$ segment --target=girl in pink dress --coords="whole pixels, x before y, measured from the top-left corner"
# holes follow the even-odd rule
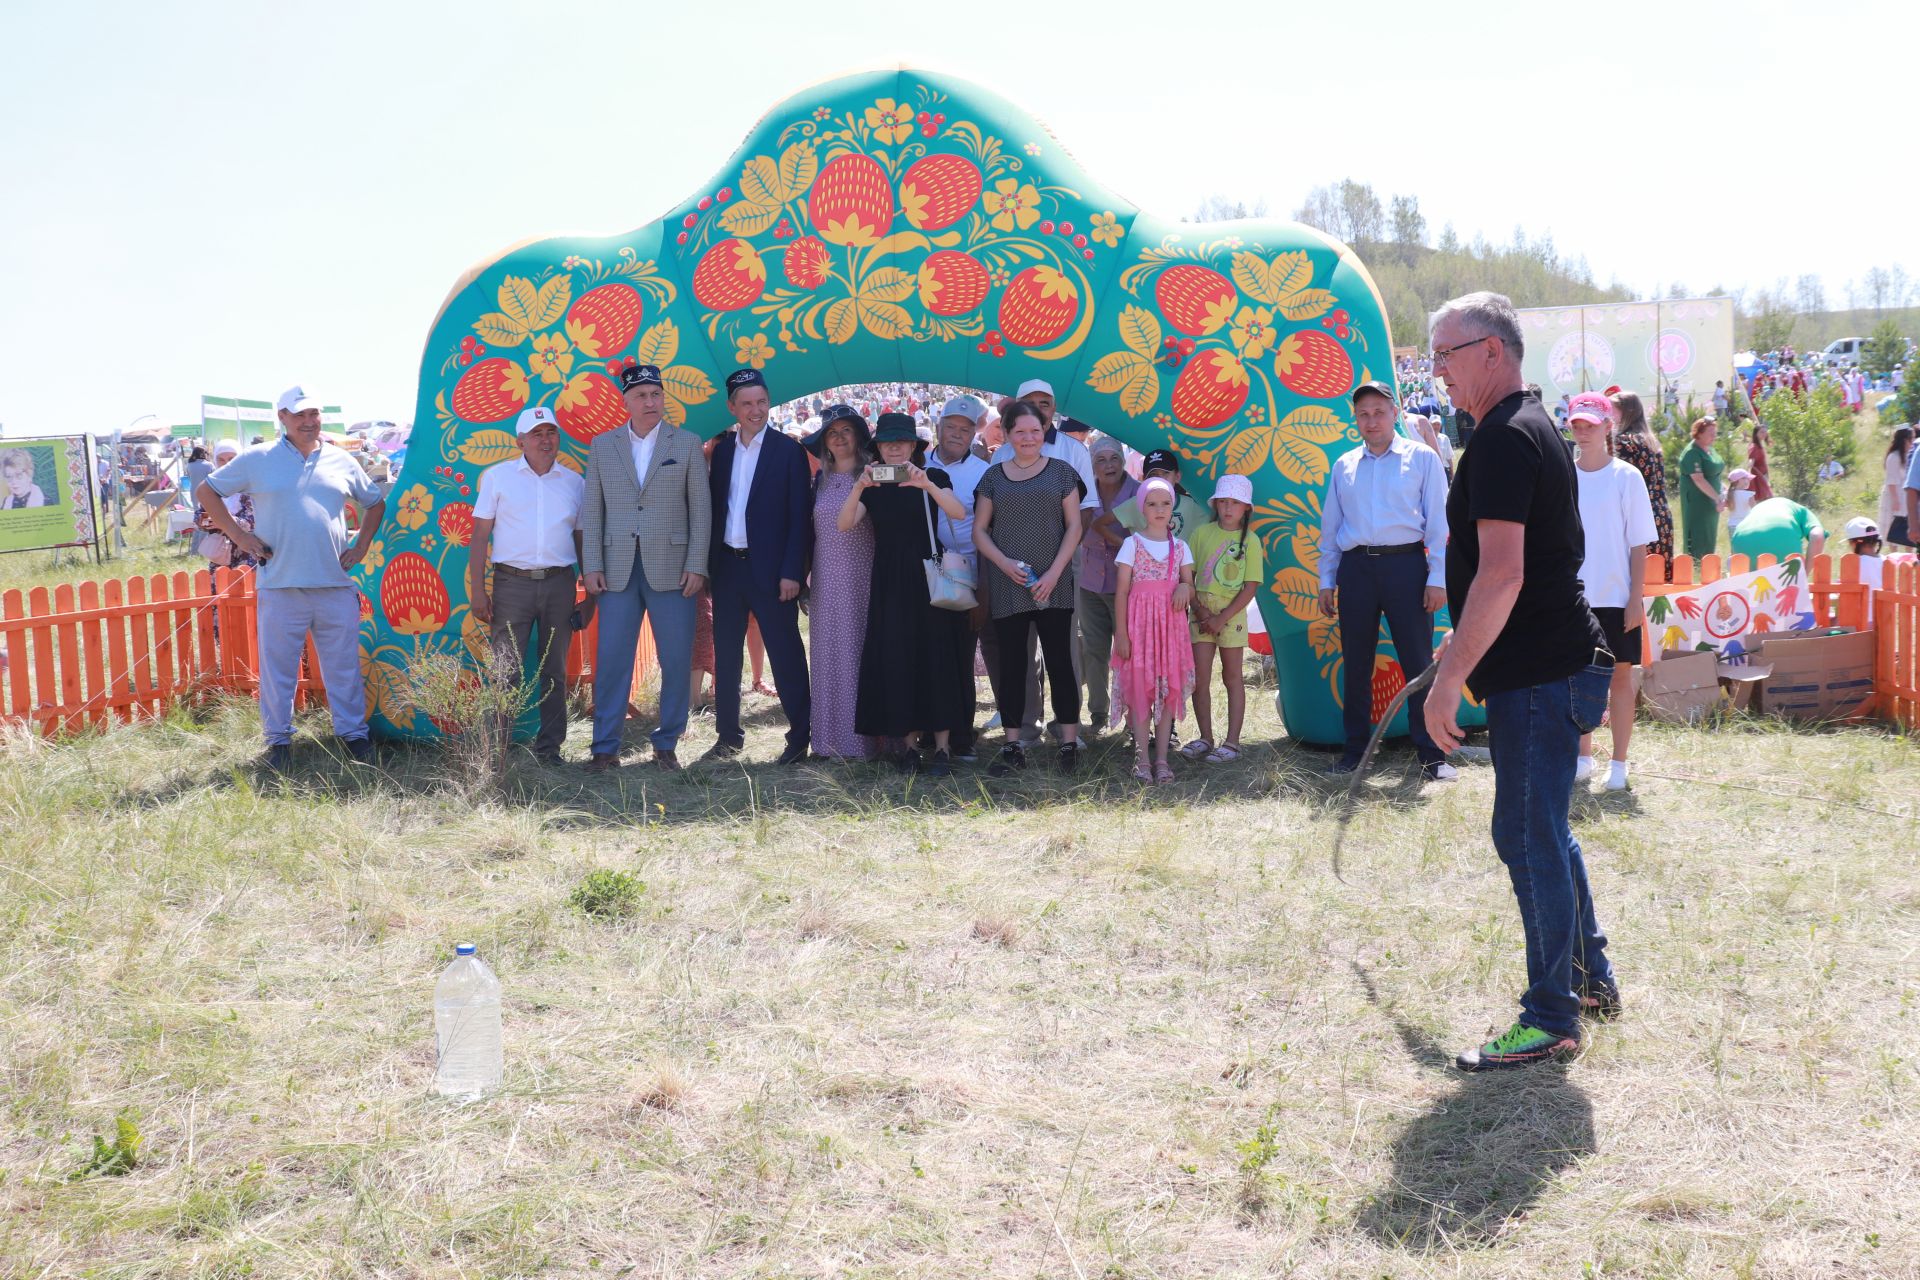
[[[1137,497],[1146,529],[1128,537],[1116,553],[1115,634],[1113,650],[1113,703],[1126,711],[1136,750],[1135,779],[1165,784],[1174,781],[1169,759],[1169,742],[1173,721],[1185,715],[1186,699],[1194,688],[1195,672],[1186,611],[1193,594],[1194,561],[1190,548],[1170,532],[1176,492],[1164,478],[1154,477],[1141,486]],[[1149,733],[1158,762],[1149,770]]]

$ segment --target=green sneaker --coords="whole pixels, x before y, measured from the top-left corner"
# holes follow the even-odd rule
[[[1557,1035],[1517,1022],[1506,1032],[1476,1049],[1466,1051],[1457,1056],[1456,1065],[1464,1071],[1473,1072],[1521,1068],[1559,1059],[1578,1051],[1578,1039]]]

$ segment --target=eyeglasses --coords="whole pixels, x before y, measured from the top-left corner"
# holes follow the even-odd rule
[[[1482,335],[1484,336],[1454,346],[1435,350],[1432,355],[1432,363],[1436,369],[1446,363],[1451,355],[1481,342],[1486,341],[1495,335]]]

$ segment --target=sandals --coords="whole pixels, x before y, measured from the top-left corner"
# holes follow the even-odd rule
[[[1134,780],[1144,783],[1151,783],[1153,779],[1153,773],[1149,764],[1145,761],[1140,761],[1133,766],[1132,775]]]
[[[1175,782],[1175,776],[1168,762],[1163,761],[1156,765],[1154,772],[1154,781],[1156,785],[1166,785]]]
[[[1240,760],[1241,753],[1235,745],[1228,743],[1224,743],[1210,751],[1205,758],[1210,763],[1226,763]]]
[[[1209,755],[1214,749],[1211,743],[1205,738],[1198,738],[1178,748],[1180,754],[1188,760],[1197,761]]]

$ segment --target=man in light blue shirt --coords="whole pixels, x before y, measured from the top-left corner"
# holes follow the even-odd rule
[[[270,768],[283,772],[290,767],[293,701],[307,635],[312,634],[335,732],[357,762],[373,761],[358,645],[360,595],[348,575],[373,539],[385,508],[380,491],[348,452],[321,441],[321,402],[295,386],[280,397],[276,407],[283,434],[277,442],[251,447],[207,477],[196,489],[196,500],[237,548],[256,558],[259,699]],[[243,493],[251,494],[256,526],[248,531],[235,522],[223,499]],[[344,507],[350,499],[361,508],[358,541],[348,542]]]
[[[1344,752],[1333,772],[1349,773],[1357,766],[1373,729],[1372,685],[1381,619],[1385,618],[1405,679],[1411,681],[1431,663],[1433,614],[1445,605],[1446,504],[1447,484],[1443,463],[1433,449],[1396,433],[1397,407],[1390,386],[1378,381],[1363,384],[1351,394],[1355,422],[1365,443],[1334,461],[1321,514],[1319,607],[1324,616],[1338,618],[1342,645]],[[1430,780],[1452,780],[1456,775],[1424,725],[1424,694],[1409,698],[1409,723],[1423,771]]]

